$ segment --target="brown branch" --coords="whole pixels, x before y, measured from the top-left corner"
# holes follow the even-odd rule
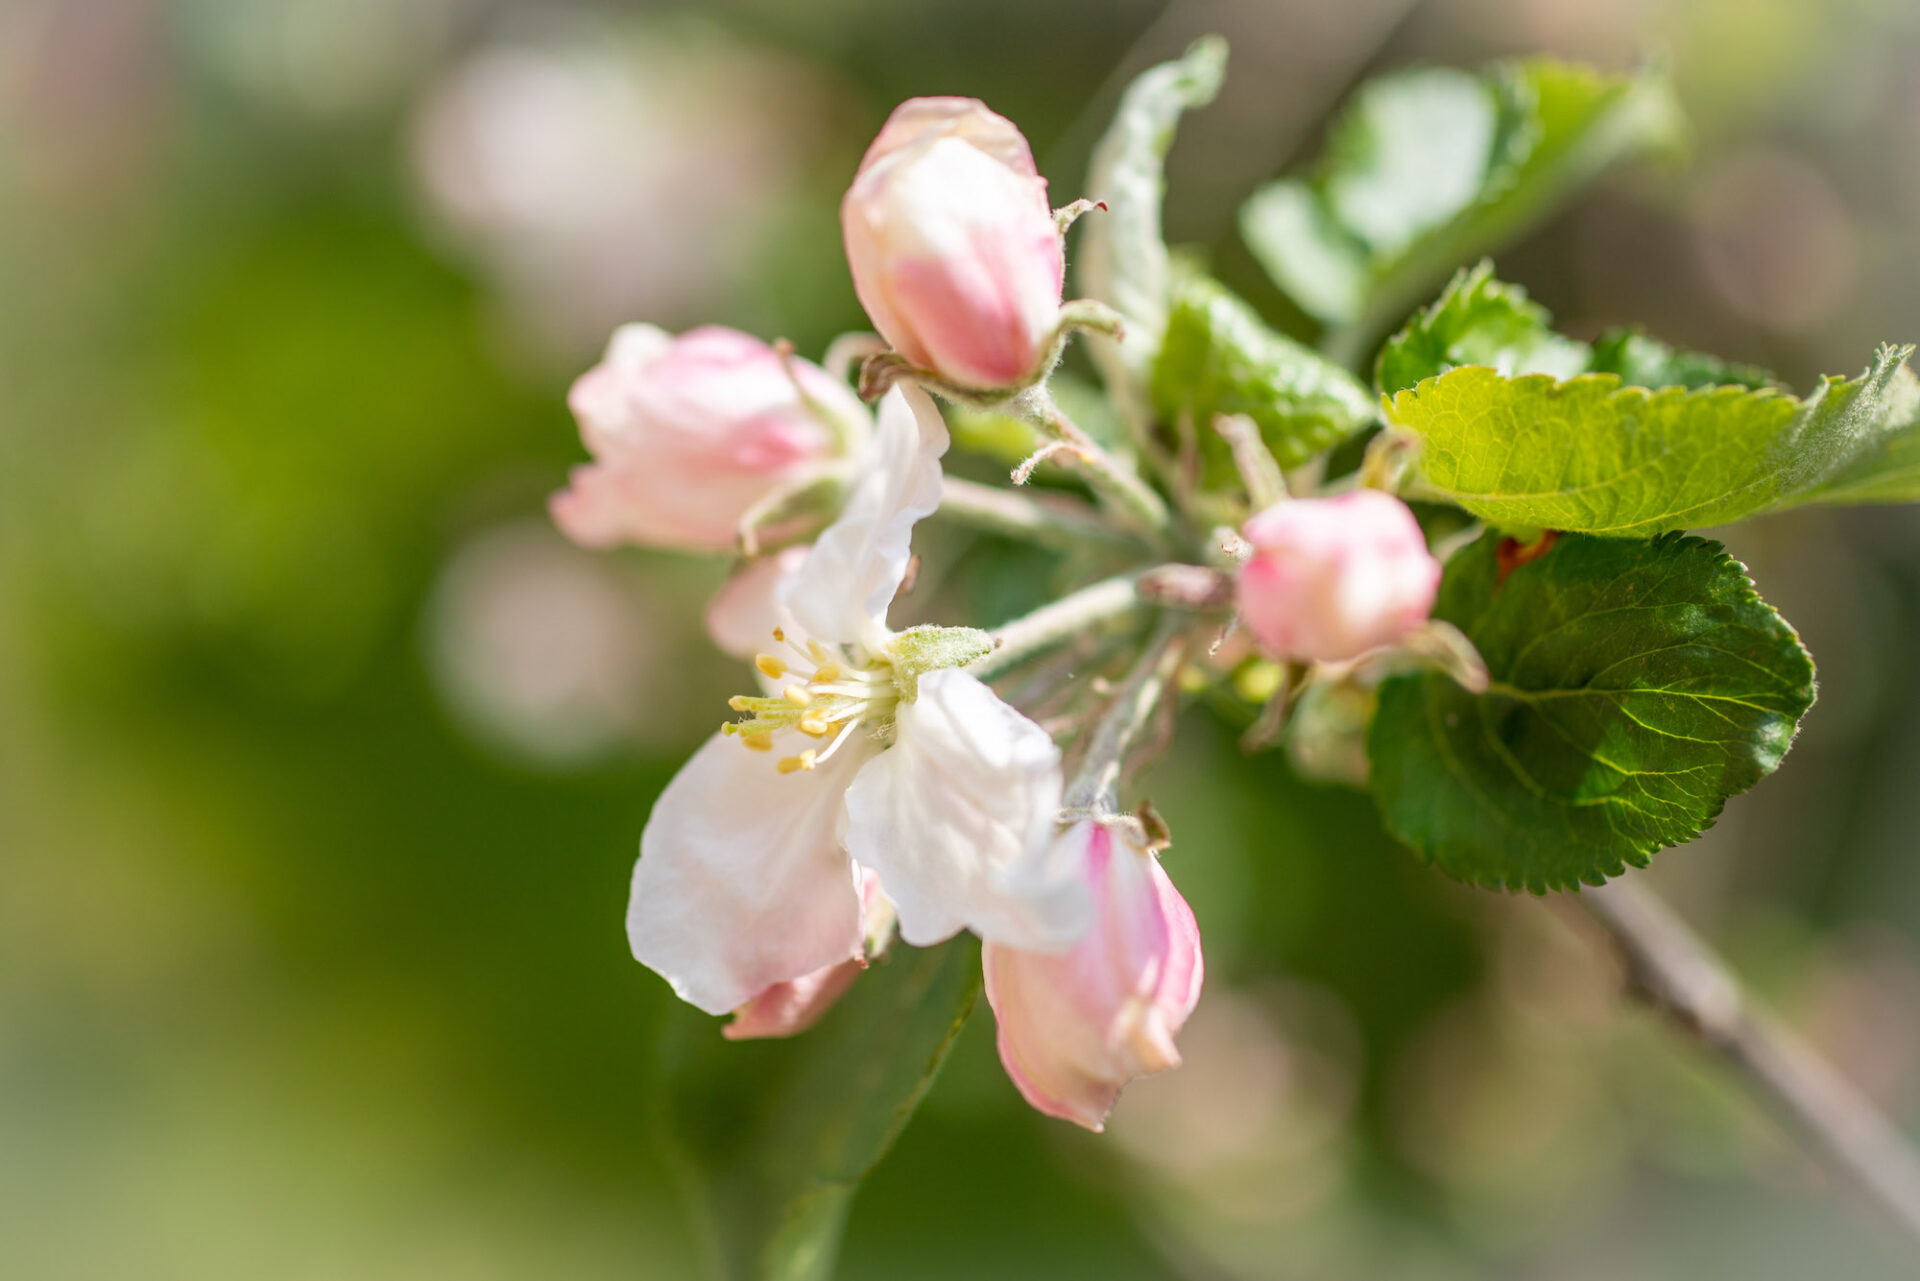
[[[1606,929],[1620,949],[1634,993],[1734,1069],[1781,1113],[1822,1160],[1876,1202],[1920,1245],[1920,1157],[1902,1131],[1860,1091],[1779,1020],[1753,1004],[1728,966],[1666,903],[1635,879],[1627,878],[1577,894],[1577,901]]]

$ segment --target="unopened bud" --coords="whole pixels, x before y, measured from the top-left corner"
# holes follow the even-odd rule
[[[1254,550],[1239,570],[1236,596],[1240,617],[1259,645],[1273,657],[1326,662],[1345,661],[1369,650],[1399,642],[1429,618],[1442,567],[1429,551],[1418,523],[1403,502],[1376,490],[1362,489],[1332,498],[1288,500],[1267,508],[1248,521],[1241,532]]]
[[[984,954],[986,993],[997,1018],[999,1056],[1019,1091],[1035,1109],[1099,1131],[1124,1085],[1135,1078],[1179,1065],[1174,1039],[1198,1000],[1203,973],[1200,939],[1192,912],[1131,824],[1084,820],[1058,837],[1081,850],[1095,906],[1093,922],[1086,935],[1067,952],[1028,952],[990,944]]]
[[[842,230],[856,293],[878,331],[905,361],[960,386],[989,390],[1018,386],[1038,376],[1060,325],[1064,267],[1062,239],[1027,142],[1016,126],[972,98],[918,98],[895,109],[867,152],[841,207]]]

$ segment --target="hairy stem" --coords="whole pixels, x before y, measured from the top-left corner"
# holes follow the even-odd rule
[[[1022,403],[1033,419],[1057,440],[1068,446],[1068,451],[1094,490],[1128,516],[1142,531],[1160,539],[1170,527],[1171,515],[1162,497],[1140,477],[1137,471],[1104,449],[1066,416],[1042,383],[1022,398]]]
[[[1065,793],[1064,806],[1069,809],[1117,808],[1119,784],[1125,759],[1139,733],[1155,715],[1184,655],[1184,632],[1187,621],[1176,616],[1163,617],[1145,649],[1120,686],[1109,707],[1096,726],[1082,765]]]
[[[1147,603],[1140,590],[1141,570],[1102,580],[1009,623],[995,631],[996,648],[967,669],[985,680],[1046,648],[1143,609]]]
[[[1900,1129],[1856,1088],[1775,1017],[1754,1006],[1727,965],[1659,897],[1633,879],[1581,891],[1576,900],[1608,931],[1623,955],[1634,990],[1641,998],[1740,1074],[1790,1121],[1810,1147],[1832,1168],[1878,1204],[1920,1245],[1920,1157]]]
[[[978,528],[1055,549],[1069,550],[1092,542],[1120,548],[1138,548],[1138,540],[1104,520],[1098,512],[1084,502],[1062,495],[1036,495],[1011,491],[948,476],[944,479],[939,514],[966,522]]]

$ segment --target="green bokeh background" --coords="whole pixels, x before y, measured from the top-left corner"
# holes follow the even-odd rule
[[[1546,50],[1617,66],[1667,56],[1699,128],[1688,166],[1613,179],[1498,261],[1577,333],[1637,320],[1661,337],[1775,368],[1795,383],[1862,367],[1875,341],[1920,339],[1920,11],[1899,0],[1325,0],[1218,2],[923,0],[566,5],[495,0],[0,0],[0,1274],[25,1278],[689,1278],[696,1247],[660,1151],[651,1076],[666,987],[628,958],[620,920],[647,806],[740,678],[703,648],[699,609],[724,567],[655,553],[577,553],[546,528],[543,501],[581,457],[563,395],[618,320],[726,321],[818,351],[861,321],[840,253],[833,208],[862,147],[892,104],[915,93],[976,94],[1023,125],[1064,201],[1125,77],[1212,29],[1234,41],[1228,94],[1182,133],[1167,223],[1280,323],[1305,331],[1232,237],[1237,201],[1311,148],[1339,93],[1376,68]],[[1876,1219],[1825,1182],[1724,1079],[1616,999],[1617,975],[1572,913],[1453,887],[1385,839],[1364,796],[1303,782],[1196,711],[1145,784],[1177,833],[1169,861],[1206,933],[1210,983],[1180,1073],[1136,1087],[1100,1139],[1030,1113],[999,1072],[983,1011],[900,1145],[856,1202],[841,1275],[863,1281],[928,1278],[1900,1278],[1913,1270]],[[1797,513],[1728,535],[1822,664],[1822,696],[1788,765],[1651,876],[1793,1021],[1906,1121],[1920,1121],[1919,513]],[[935,531],[927,557],[984,617],[1032,595],[1044,563]]]

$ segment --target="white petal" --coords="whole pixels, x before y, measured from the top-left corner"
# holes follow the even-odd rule
[[[794,623],[776,597],[782,580],[796,572],[809,551],[806,546],[794,546],[772,555],[745,561],[738,566],[708,604],[705,619],[708,635],[722,652],[745,661],[776,646],[772,634],[776,626],[794,631]]]
[[[1060,753],[1044,730],[997,697],[978,679],[956,669],[920,677],[917,701],[898,708],[896,744],[867,765],[849,788],[847,849],[858,862],[875,870],[899,914],[902,938],[925,947],[967,927],[989,941],[1032,950],[1059,949],[1079,938],[1090,920],[1090,897],[1073,849],[1052,841],[1062,794]]]
[[[920,388],[902,383],[889,392],[880,404],[873,448],[867,468],[838,519],[821,534],[799,572],[783,587],[784,599],[801,629],[825,642],[862,644],[876,650],[884,639],[887,610],[907,571],[913,525],[939,507],[942,475],[939,461],[949,444],[947,429],[931,399]]]
[[[766,988],[860,954],[863,944],[858,876],[838,840],[845,788],[873,747],[852,740],[816,770],[778,775],[772,754],[752,752],[731,736],[715,735],[681,769],[655,804],[643,834],[626,923],[635,959],[660,973],[683,999],[714,1015],[729,1012]]]

